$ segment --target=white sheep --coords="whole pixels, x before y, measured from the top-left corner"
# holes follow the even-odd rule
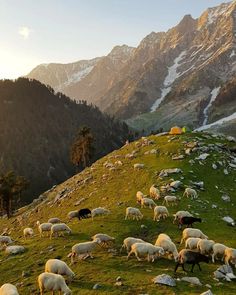
[[[36,224],[37,224],[40,235],[41,238],[43,236],[43,232],[45,232],[49,233],[51,231],[52,223],[42,223],[41,225],[39,221],[38,220]]]
[[[65,262],[57,259],[50,259],[46,262],[45,267],[45,272],[46,272],[63,275],[66,276],[72,281],[75,276],[74,272],[71,270]]]
[[[70,211],[67,215],[69,219],[77,218],[78,216],[78,210],[74,211]]]
[[[152,199],[144,197],[144,198],[141,199],[141,208],[145,207],[147,206],[151,209],[156,206],[156,204]]]
[[[130,252],[131,248],[132,245],[136,243],[147,243],[141,239],[130,237],[128,237],[124,239],[123,244],[120,250],[121,252],[124,247],[127,251],[127,253]]]
[[[6,236],[0,235],[0,244],[4,246],[8,246],[6,245],[13,243],[13,241],[10,236]]]
[[[179,222],[179,220],[183,217],[192,217],[192,214],[187,211],[177,211],[174,215],[173,213],[174,218],[173,223],[178,222]]]
[[[127,258],[128,260],[132,253],[134,253],[138,261],[142,261],[140,257],[147,256],[148,262],[152,261],[153,263],[156,257],[157,256],[164,255],[164,251],[163,248],[156,246],[153,245],[149,243],[134,243],[131,247],[131,249],[129,253],[128,254]]]
[[[28,237],[32,237],[34,234],[34,232],[32,228],[24,228],[23,233],[25,239]]]
[[[157,239],[165,239],[171,241],[172,241],[171,238],[166,234],[163,233],[159,234]]]
[[[166,207],[164,206],[156,206],[154,209],[154,215],[153,220],[156,221],[154,220],[158,221],[162,218],[164,219],[168,217],[169,215],[169,213]]]
[[[16,287],[14,285],[7,283],[3,285],[2,285],[0,289],[0,295],[19,295],[19,294]]]
[[[204,234],[203,234],[201,230],[192,228],[187,228],[183,230],[181,242],[180,244],[181,244],[187,239],[190,237],[192,237],[204,239],[208,239],[208,237]]]
[[[25,252],[25,248],[23,246],[15,245],[13,246],[8,246],[5,248],[5,252],[8,254],[17,254]]]
[[[215,243],[213,246],[212,262],[214,263],[215,261],[215,259],[217,259],[219,255],[222,256],[222,261],[224,261],[224,257],[225,249],[228,247],[224,245],[219,243]]]
[[[136,194],[136,199],[138,203],[141,203],[142,198],[146,197],[145,196],[141,191],[138,191]]]
[[[177,205],[177,200],[178,200],[176,196],[168,195],[164,197],[163,206],[165,203],[168,207],[170,203],[172,205]]]
[[[107,209],[102,207],[97,207],[99,208],[96,208],[91,211],[91,215],[92,219],[92,221],[95,216],[110,214],[111,213],[110,210]]]
[[[109,246],[109,244],[113,243],[115,239],[115,238],[110,236],[106,234],[99,233],[93,236],[92,237],[93,240],[99,239],[100,241],[100,245],[103,246]]]
[[[137,208],[131,207],[127,207],[126,210],[125,220],[132,218],[134,221],[134,219],[139,220],[140,220],[144,217],[143,216],[139,209]]]
[[[229,265],[229,261],[230,263],[231,261],[232,265],[233,263],[236,269],[236,249],[226,247],[228,248],[225,249],[224,256],[225,264],[228,265]]]
[[[178,256],[178,252],[175,244],[171,241],[169,237],[167,238],[166,239],[163,235],[161,236],[159,235],[155,243],[155,245],[163,248],[165,252],[173,256],[174,260],[177,261]]]
[[[186,188],[183,194],[183,196],[185,196],[190,197],[194,199],[198,197],[198,195],[196,191],[196,190],[193,189],[188,187],[189,188]]]
[[[202,254],[204,255],[211,254],[213,250],[213,245],[216,243],[212,240],[202,239],[198,242],[197,247],[198,251]]]
[[[61,223],[61,220],[59,218],[55,217],[51,218],[48,220],[48,223],[57,224],[57,223]]]
[[[59,274],[50,273],[44,272],[45,273],[41,273],[38,277],[38,283],[40,291],[40,295],[44,295],[44,291],[50,291],[54,292],[52,293],[53,295],[55,291],[59,291],[60,293],[60,295],[62,291],[64,295],[71,295],[72,293],[71,291],[66,284],[65,279]]]
[[[202,239],[198,238],[188,238],[185,242],[185,248],[188,249],[192,250],[197,249],[197,246],[198,242]]]
[[[135,163],[137,164],[134,164],[134,169],[143,169],[144,168],[144,164],[139,163]]]
[[[77,257],[80,255],[87,255],[83,258],[85,259],[88,257],[89,257],[93,258],[91,254],[91,253],[95,248],[97,245],[101,243],[102,242],[98,239],[93,240],[95,241],[84,242],[76,244],[72,246],[72,250],[68,257],[71,257],[71,263],[72,265],[75,261],[75,257]]]
[[[153,198],[157,200],[159,200],[161,197],[160,192],[155,185],[152,185],[150,188],[149,193],[151,198]]]
[[[51,238],[52,240],[52,237],[56,235],[57,237],[62,231],[62,233],[66,232],[67,234],[71,234],[72,231],[71,230],[65,223],[60,223],[58,224],[53,224],[51,228],[50,240]]]

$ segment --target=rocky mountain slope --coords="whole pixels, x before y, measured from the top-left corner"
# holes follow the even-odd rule
[[[62,90],[77,99],[85,99],[98,105],[102,110],[119,118],[126,119],[128,124],[135,128],[153,130],[162,128],[166,129],[175,124],[187,125],[194,128],[213,122],[216,117],[220,119],[236,111],[235,97],[226,97],[222,100],[222,87],[235,76],[236,49],[235,45],[236,19],[236,2],[232,1],[206,10],[198,19],[193,19],[190,14],[185,16],[178,25],[165,32],[153,32],[144,38],[136,49],[131,49],[126,46],[114,48],[122,52],[117,60],[119,66],[115,65],[111,56],[113,51],[106,57],[100,59],[88,75],[70,87]],[[214,107],[218,104],[221,108],[221,114],[217,113]],[[28,76],[38,78],[35,73]],[[217,96],[221,96],[220,103]]]
[[[0,158],[0,171],[3,173],[13,169],[18,174],[26,177],[30,182],[30,186],[25,196],[24,201],[32,201],[34,197],[54,184],[60,183],[75,173],[75,168],[70,161],[70,147],[80,127],[85,126],[90,127],[95,139],[95,152],[93,161],[115,149],[123,145],[128,136],[129,131],[126,125],[115,120],[101,113],[98,108],[90,106],[84,103],[77,104],[64,95],[59,94],[55,95],[52,88],[48,88],[36,80],[30,81],[24,78],[21,78],[15,81],[5,80],[0,82],[0,149],[1,153]]]
[[[202,218],[202,222],[194,225],[216,242],[223,243],[230,247],[236,247],[235,240],[235,227],[229,226],[221,219],[226,216],[236,219],[235,199],[236,159],[234,154],[230,152],[228,148],[234,146],[235,142],[229,142],[225,137],[193,132],[177,136],[164,135],[144,138],[127,145],[99,160],[87,169],[41,195],[39,199],[30,205],[19,210],[10,220],[0,218],[0,231],[12,236],[16,244],[23,245],[26,249],[25,253],[12,256],[7,256],[2,249],[0,253],[0,285],[7,282],[18,285],[19,294],[30,295],[38,295],[37,282],[37,276],[44,271],[44,264],[50,258],[61,259],[69,264],[69,255],[72,245],[80,242],[89,241],[93,235],[101,232],[115,237],[115,244],[107,248],[97,247],[93,253],[94,259],[81,260],[70,266],[76,275],[75,280],[69,285],[74,294],[87,294],[98,293],[103,295],[108,294],[156,294],[165,295],[174,293],[184,295],[196,295],[208,290],[210,285],[213,294],[217,295],[224,294],[231,295],[235,294],[235,283],[214,280],[213,273],[221,264],[220,259],[215,263],[201,264],[202,272],[196,267],[193,274],[189,272],[191,266],[187,266],[187,274],[180,269],[174,274],[175,262],[167,257],[158,258],[153,264],[146,261],[138,261],[133,255],[127,262],[126,251],[120,252],[123,239],[130,236],[141,238],[151,243],[155,242],[158,234],[163,232],[169,235],[179,250],[185,247],[180,244],[181,232],[173,221],[173,214],[179,210],[187,210],[194,215]],[[153,210],[146,208],[140,208],[135,196],[138,190],[148,195],[151,184],[156,184],[159,189],[163,188],[174,180],[180,180],[182,185],[172,193],[180,198],[178,205],[168,207],[170,215],[167,219],[157,222],[153,222]],[[36,221],[45,222],[52,217],[58,217],[72,228],[72,235],[50,239],[48,237],[40,238],[36,226]],[[77,220],[73,219],[69,221],[67,215],[69,211],[84,208],[95,208],[99,206],[105,207],[110,210],[111,214],[90,219]],[[162,285],[154,285],[152,279],[156,276],[165,273],[176,279],[176,287],[170,287]],[[124,219],[125,209],[129,206],[138,207],[145,217],[140,221]],[[198,198],[194,199],[183,197],[183,193],[186,186],[190,186],[197,190]],[[187,276],[196,276],[201,282],[201,286],[191,285],[179,279]],[[22,237],[22,229],[29,226],[33,228],[36,235],[26,240]],[[182,172],[163,176],[162,169],[179,168]],[[133,168],[136,163],[144,164],[143,169],[137,170]],[[95,283],[101,287],[97,290],[92,290]],[[184,155],[183,159],[173,160],[180,155]],[[163,199],[154,201],[161,206]],[[121,277],[121,283],[115,281],[117,277]]]

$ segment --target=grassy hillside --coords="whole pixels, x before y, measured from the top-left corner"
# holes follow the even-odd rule
[[[76,274],[76,279],[70,286],[74,294],[187,294],[199,294],[208,289],[204,284],[210,284],[214,294],[236,294],[236,283],[225,283],[221,284],[213,279],[213,273],[220,263],[206,265],[202,264],[202,273],[196,268],[194,273],[203,283],[203,287],[195,287],[183,282],[178,282],[175,288],[154,285],[151,280],[157,275],[164,273],[180,278],[186,275],[180,268],[175,276],[173,271],[175,262],[166,258],[162,258],[152,263],[145,261],[139,262],[133,257],[127,261],[125,252],[119,252],[123,239],[129,236],[142,238],[149,242],[154,243],[159,233],[164,232],[168,234],[176,244],[178,249],[182,249],[184,245],[180,246],[181,232],[173,222],[172,214],[179,210],[188,210],[193,213],[197,213],[202,217],[204,222],[195,225],[212,239],[232,247],[236,247],[235,235],[236,228],[228,226],[221,218],[228,215],[235,218],[236,214],[235,200],[236,196],[236,170],[228,167],[229,175],[224,175],[223,170],[231,160],[229,153],[219,147],[217,151],[209,151],[210,156],[201,164],[197,161],[191,165],[188,160],[194,159],[202,152],[196,151],[182,160],[172,160],[172,156],[176,154],[184,154],[185,143],[196,140],[202,146],[207,146],[213,149],[225,143],[227,147],[234,144],[224,139],[198,133],[192,133],[179,136],[151,136],[152,144],[146,146],[136,147],[143,142],[129,144],[94,163],[91,167],[44,194],[46,198],[43,203],[22,208],[17,214],[27,216],[23,221],[23,225],[19,225],[16,216],[10,220],[0,219],[0,232],[6,231],[20,244],[25,246],[27,250],[25,254],[7,257],[3,251],[0,252],[0,285],[7,282],[20,284],[19,291],[21,295],[38,294],[38,288],[36,282],[37,277],[44,269],[45,262],[50,258],[59,258],[69,263],[67,256],[75,243],[90,240],[91,236],[97,233],[106,233],[116,238],[114,251],[103,250],[98,246],[93,258],[78,262],[71,267]],[[126,206],[140,207],[136,202],[136,192],[140,190],[147,195],[152,183],[159,185],[169,183],[171,178],[182,181],[184,186],[175,193],[182,199],[177,206],[168,208],[171,216],[166,220],[158,222],[153,222],[153,211],[147,208],[141,210],[144,215],[143,221],[136,221],[124,220]],[[53,239],[46,238],[39,238],[36,226],[36,220],[46,221],[51,217],[59,217],[72,228],[72,235]],[[78,208],[93,208],[103,206],[111,210],[112,214],[102,217],[98,217],[93,221],[89,219],[68,221],[67,213]],[[199,196],[197,200],[182,198],[184,187],[190,185],[190,181],[204,181],[205,191],[198,190]],[[160,179],[158,175],[161,169],[180,167],[184,173]],[[33,238],[25,241],[22,237],[22,229],[28,225],[34,228],[37,235]],[[69,189],[68,194],[61,202],[55,203],[55,197],[65,188]],[[116,170],[110,170],[102,165],[107,161],[114,164],[118,160],[122,161],[122,166],[116,165]],[[212,162],[222,161],[223,165],[216,170],[212,169]],[[123,280],[124,286],[115,286],[115,280],[119,275]],[[125,158],[132,150],[137,150],[137,156],[133,159]],[[228,194],[231,198],[231,203],[226,203],[220,198],[224,194]],[[141,170],[134,170],[133,165],[141,162],[146,166]],[[143,154],[151,149],[157,149],[158,154]],[[102,286],[99,290],[92,290],[93,285],[98,283]],[[75,206],[76,202],[84,198],[79,206]],[[22,277],[22,271],[26,271],[26,276]],[[218,208],[211,209],[214,203]],[[161,199],[157,204],[163,204]]]

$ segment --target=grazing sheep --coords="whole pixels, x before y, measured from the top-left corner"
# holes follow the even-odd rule
[[[99,239],[100,241],[100,245],[103,246],[109,246],[109,244],[112,244],[115,240],[115,238],[110,236],[106,234],[99,233],[93,236],[92,237],[93,240]]]
[[[4,246],[8,246],[6,245],[13,243],[13,241],[10,236],[2,236],[1,234],[0,239],[0,244]]]
[[[7,246],[5,250],[6,253],[9,254],[17,254],[25,252],[25,248],[23,246],[15,245],[13,246]]]
[[[137,208],[131,207],[127,207],[126,209],[126,213],[125,220],[132,218],[134,221],[134,219],[139,220],[140,220],[144,217],[143,216],[139,209]]]
[[[141,203],[142,198],[146,197],[145,196],[141,191],[138,191],[136,194],[136,199],[138,203]]]
[[[45,232],[49,233],[51,231],[52,223],[42,223],[41,225],[39,221],[38,220],[36,224],[37,224],[40,235],[41,238],[43,236],[43,232]]]
[[[19,294],[16,287],[14,285],[7,283],[3,285],[2,285],[0,289],[0,295],[19,295]]]
[[[26,239],[28,237],[32,237],[34,234],[34,232],[32,228],[25,228],[23,231],[24,238]]]
[[[61,220],[59,218],[55,217],[54,218],[50,218],[48,221],[48,223],[57,224],[57,223],[61,223]]]
[[[198,242],[202,239],[198,238],[188,238],[185,242],[185,248],[188,249],[192,250],[197,249],[197,246]]]
[[[40,291],[40,295],[43,295],[45,290],[48,291],[52,291],[53,293],[51,294],[54,294],[55,291],[59,291],[60,293],[60,295],[62,291],[64,295],[71,295],[72,293],[70,289],[68,287],[65,282],[65,279],[59,274],[50,273],[44,272],[45,273],[41,273],[38,277],[38,283]]]
[[[167,240],[172,241],[171,239],[167,234],[161,233],[160,235],[159,233],[157,240],[159,239],[163,239]]]
[[[185,249],[182,249],[179,253],[178,257],[178,261],[177,263],[174,271],[176,272],[180,264],[182,267],[183,271],[186,271],[184,267],[184,265],[185,263],[190,264],[192,265],[191,272],[193,272],[194,266],[197,264],[199,268],[200,272],[201,271],[200,262],[204,262],[208,263],[209,262],[209,258],[208,257],[201,254],[200,253]]]
[[[196,191],[197,190],[195,190],[191,188],[186,188],[183,194],[183,196],[187,196],[188,199],[190,197],[194,199],[198,197],[198,195]]]
[[[217,259],[220,254],[222,257],[222,261],[224,261],[224,257],[225,249],[228,248],[224,245],[219,243],[215,243],[213,246],[212,262],[214,263],[215,262],[215,258]]]
[[[174,214],[173,215],[174,217],[173,224],[177,222],[178,223],[179,223],[179,219],[183,217],[187,216],[191,217],[193,215],[187,211],[179,211]]]
[[[84,259],[85,259],[88,257],[89,257],[93,258],[91,254],[91,253],[95,248],[97,245],[101,243],[102,242],[98,239],[93,240],[95,241],[84,242],[76,244],[72,246],[72,252],[67,256],[70,257],[71,257],[71,264],[72,264],[76,261],[74,260],[76,256],[87,254]]]
[[[131,248],[132,245],[136,243],[147,243],[141,239],[130,237],[126,238],[125,238],[123,242],[123,244],[120,250],[121,252],[123,248],[126,248],[128,254],[130,252]]]
[[[176,196],[168,196],[168,195],[164,197],[163,206],[165,203],[168,207],[170,203],[172,205],[177,205],[177,202],[178,200]]]
[[[138,163],[134,164],[134,169],[143,169],[144,168],[144,164],[143,164]]]
[[[77,216],[80,221],[80,219],[89,218],[91,215],[91,210],[87,208],[83,208],[78,211],[78,216]]]
[[[236,249],[230,248],[226,248],[224,254],[224,258],[226,266],[227,265],[229,265],[229,263],[235,264],[234,265],[236,269]]]
[[[99,207],[94,209],[91,211],[92,221],[95,216],[110,214],[111,213],[110,210],[107,209],[102,207]]]
[[[56,235],[57,237],[61,231],[62,233],[65,232],[69,234],[71,234],[72,231],[71,230],[65,223],[58,223],[60,224],[56,224],[52,225],[51,230],[50,239],[52,239],[52,237]]]
[[[161,234],[163,235],[159,235],[155,243],[155,245],[163,248],[165,252],[171,254],[175,260],[176,262],[178,257],[178,252],[176,247],[174,243],[170,240],[169,236],[165,237],[165,234]]]
[[[156,204],[152,199],[148,198],[142,198],[141,201],[141,208],[145,207],[147,206],[151,209],[156,206]]]
[[[152,261],[153,263],[156,257],[157,256],[164,255],[164,251],[163,248],[156,246],[153,245],[149,243],[134,243],[131,247],[131,249],[129,253],[128,254],[127,258],[128,260],[132,253],[134,253],[139,262],[141,260],[140,256],[144,256],[147,255],[148,262]]]
[[[216,243],[212,240],[202,239],[198,242],[197,247],[198,251],[202,254],[204,255],[211,254],[213,250],[213,245]]]
[[[153,220],[156,221],[154,220],[158,221],[162,218],[164,219],[168,217],[169,215],[169,213],[166,207],[164,206],[156,206],[154,209],[154,215]]]
[[[192,226],[194,222],[200,222],[201,224],[202,220],[203,219],[199,218],[186,216],[185,217],[181,217],[179,220],[179,225],[178,223],[180,230],[184,224],[185,225],[188,227]]]
[[[73,280],[73,279],[75,276],[74,272],[70,269],[66,263],[60,260],[56,259],[50,259],[46,262],[45,267],[45,272],[57,274],[63,275],[68,277],[70,279],[68,280]]]
[[[205,234],[203,234],[201,230],[197,229],[189,228],[187,228],[183,230],[181,242],[180,244],[181,244],[187,239],[190,237],[205,239],[209,239],[208,238]]]
[[[157,185],[152,185],[150,188],[149,193],[151,198],[153,198],[157,200],[159,200],[161,197],[160,192],[156,186]]]
[[[67,215],[67,216],[70,220],[74,218],[78,218],[78,210],[74,211],[70,211]]]

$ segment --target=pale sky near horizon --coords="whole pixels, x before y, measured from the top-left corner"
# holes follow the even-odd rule
[[[7,78],[13,79],[26,74],[38,64],[51,62],[66,63],[73,62],[82,59],[87,59],[108,54],[115,45],[125,44],[136,47],[146,35],[153,31],[165,31],[177,24],[185,14],[190,14],[195,18],[199,17],[204,10],[227,1],[217,0],[42,0],[38,1],[26,0],[0,0],[0,79]]]

